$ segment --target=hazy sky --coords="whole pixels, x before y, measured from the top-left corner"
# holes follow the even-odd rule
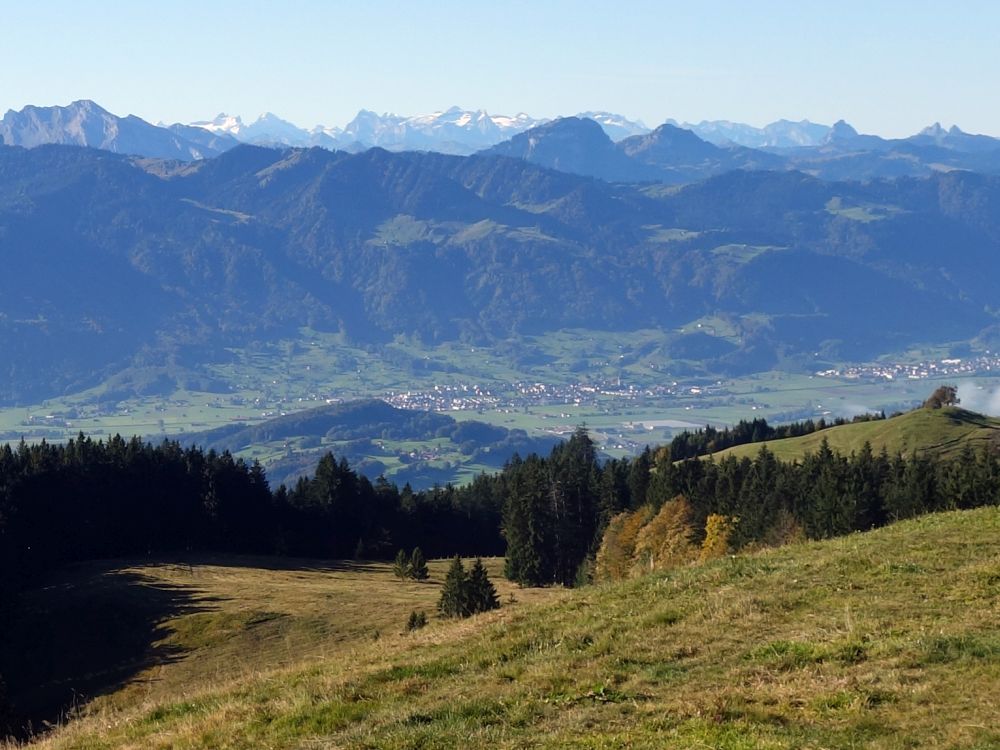
[[[192,1],[0,0],[0,112],[30,104],[51,105],[89,97],[118,115],[133,113],[156,123],[208,119],[223,110],[250,119],[268,109],[302,126],[343,125],[361,108],[405,114],[427,113],[453,105],[507,115],[522,111],[544,118],[592,109],[611,110],[656,125],[671,117],[678,120],[729,119],[760,125],[781,117],[829,123],[843,117],[862,131],[894,136],[909,134],[934,121],[1000,136],[1000,3],[933,0],[735,1],[588,2],[581,0],[387,2],[376,0]]]

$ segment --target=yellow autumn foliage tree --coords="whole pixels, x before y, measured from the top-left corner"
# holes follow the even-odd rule
[[[679,495],[664,503],[657,513],[640,531],[636,540],[632,570],[633,574],[641,574],[657,570],[661,570],[692,562],[697,556],[697,547],[691,542],[693,509],[685,497]]]
[[[685,497],[678,496],[665,503],[655,515],[651,506],[646,506],[635,511],[620,514],[612,519],[605,532],[596,558],[595,575],[596,580],[619,580],[688,563],[698,558],[698,547],[690,541],[694,530],[692,522],[693,510]]]
[[[717,514],[710,514],[706,521],[705,534],[700,553],[700,560],[705,561],[725,556],[731,552],[731,542],[732,536],[738,522],[738,517],[728,516]]]
[[[621,580],[627,577],[632,566],[637,536],[651,516],[651,508],[645,507],[635,511],[621,513],[612,518],[604,534],[595,561],[595,579],[607,581]]]

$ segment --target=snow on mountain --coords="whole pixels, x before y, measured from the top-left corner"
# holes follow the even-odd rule
[[[254,144],[265,145],[310,146],[310,135],[308,131],[269,112],[264,112],[255,121],[243,127],[240,133],[240,139]]]
[[[238,138],[244,127],[242,119],[238,116],[232,116],[225,113],[219,113],[213,120],[199,121],[190,123],[190,126],[204,129],[214,133],[224,133],[232,136]]]
[[[344,137],[367,146],[377,146],[391,150],[432,150],[458,154],[468,154],[494,145],[540,122],[521,113],[515,117],[491,116],[484,110],[464,110],[458,107],[452,107],[447,110],[407,117],[388,113],[381,115],[363,109],[344,129]]]
[[[199,121],[191,124],[215,133],[225,133],[241,141],[261,145],[316,146],[353,150],[376,146],[395,151],[408,150],[424,150],[458,154],[470,154],[497,144],[519,133],[547,122],[522,112],[512,115],[491,115],[485,110],[467,110],[454,106],[448,109],[412,116],[402,116],[391,113],[380,114],[363,109],[342,128],[318,125],[311,130],[301,129],[269,112],[248,125],[239,117],[222,113],[212,120]],[[650,131],[644,124],[610,112],[588,112],[579,116],[596,120],[614,141]]]
[[[544,124],[548,120],[540,119],[536,119],[523,112],[520,112],[512,117],[503,115],[495,115],[491,117],[495,125],[508,137],[513,134],[519,133],[541,124]]]
[[[222,114],[213,119],[191,124],[213,132],[228,134],[242,141],[262,145],[317,146],[355,150],[359,148],[377,146],[391,150],[433,150],[459,154],[468,154],[495,144],[542,122],[523,113],[513,117],[489,115],[485,110],[470,111],[454,107],[447,110],[409,117],[388,113],[380,114],[363,109],[343,128],[318,125],[308,131],[270,113],[265,113],[248,125],[240,117]]]
[[[726,145],[733,144],[753,148],[790,148],[820,146],[831,130],[829,126],[813,123],[808,120],[796,122],[782,119],[760,128],[741,123],[722,120],[710,121],[702,121],[696,124],[684,123],[680,127],[691,130],[704,140],[717,145]]]
[[[630,120],[620,115],[604,111],[587,111],[575,116],[593,120],[599,124],[613,141],[618,141],[636,135],[644,135],[652,131],[645,124],[637,120]]]

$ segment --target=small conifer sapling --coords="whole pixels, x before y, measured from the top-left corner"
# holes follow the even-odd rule
[[[411,575],[411,569],[409,559],[404,550],[400,549],[397,554],[392,568],[393,574],[400,579],[405,579]]]
[[[420,547],[415,547],[409,560],[409,573],[410,577],[416,580],[425,580],[429,577],[429,573],[425,559]]]

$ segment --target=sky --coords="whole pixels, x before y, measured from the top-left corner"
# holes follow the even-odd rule
[[[159,2],[94,0],[0,0],[0,111],[90,99],[114,113],[168,123],[210,119],[222,111],[250,120],[267,110],[304,127],[346,124],[362,108],[411,116],[457,106],[508,115],[523,111],[535,117],[552,117],[590,110],[609,110],[655,126],[670,118],[680,121],[726,119],[760,126],[780,118],[831,124],[842,117],[863,132],[893,137],[909,135],[934,122],[1000,136],[1000,2],[866,0],[810,1],[635,0],[619,3],[574,0],[492,1],[284,0],[280,2],[213,0]]]

